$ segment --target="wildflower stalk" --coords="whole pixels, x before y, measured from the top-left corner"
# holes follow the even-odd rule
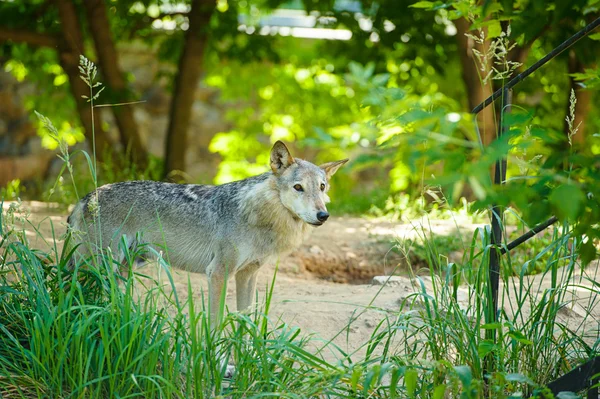
[[[465,35],[476,43],[480,45],[483,51],[479,51],[475,46],[472,51],[476,58],[479,69],[484,74],[482,81],[484,85],[488,83],[490,79],[495,80],[503,80],[508,78],[523,64],[519,62],[510,60],[508,56],[509,52],[516,47],[517,43],[511,43],[509,39],[511,32],[510,25],[506,31],[502,31],[498,37],[493,39],[486,38],[484,30],[480,29],[478,35],[467,33]]]
[[[568,138],[569,146],[572,147],[572,137],[577,133],[580,126],[581,122],[576,126],[574,125],[575,121],[575,111],[577,100],[574,90],[572,88],[569,100],[569,113],[564,120],[567,122],[568,130]]]
[[[97,66],[83,55],[80,55],[80,66],[79,64],[80,78],[88,85],[90,92],[89,96],[84,95],[82,96],[90,105],[92,124],[92,150],[94,167],[93,168],[93,177],[95,188],[97,188],[97,159],[96,154],[94,112],[94,102],[105,88],[100,81],[96,81],[97,73]],[[94,89],[99,87],[98,91],[94,94]]]

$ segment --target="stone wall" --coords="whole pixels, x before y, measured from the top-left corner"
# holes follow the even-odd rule
[[[41,147],[41,139],[37,136],[35,127],[31,122],[29,114],[23,107],[24,98],[35,93],[33,85],[25,82],[20,83],[10,74],[0,68],[0,187],[5,186],[9,181],[18,179],[24,182],[44,179],[50,162],[54,155]]]
[[[133,105],[134,113],[143,142],[151,153],[160,157],[164,157],[164,143],[169,120],[170,90],[174,66],[167,64],[159,63],[156,56],[142,45],[130,45],[121,49],[121,66],[133,79],[131,86],[142,104]],[[214,88],[208,87],[201,81],[196,89],[196,99],[193,105],[192,118],[188,135],[187,165],[186,171],[192,181],[210,182],[216,173],[219,160],[217,155],[210,153],[207,149],[211,139],[216,133],[228,130],[232,127],[224,120],[228,105],[219,102],[219,91]],[[112,120],[112,116],[105,113],[107,120]],[[113,135],[118,134],[113,128]]]

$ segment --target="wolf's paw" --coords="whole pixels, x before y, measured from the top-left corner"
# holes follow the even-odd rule
[[[225,380],[226,379],[232,379],[235,373],[235,366],[233,365],[228,364],[226,367],[224,375]]]

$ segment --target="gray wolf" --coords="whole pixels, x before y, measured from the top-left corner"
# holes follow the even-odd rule
[[[78,248],[79,256],[88,257],[108,246],[116,257],[124,257],[123,245],[131,247],[142,242],[160,251],[163,247],[166,260],[174,267],[189,271],[206,273],[209,281],[209,303],[212,325],[218,322],[218,310],[223,288],[228,277],[235,276],[237,308],[241,312],[252,305],[256,284],[257,272],[262,265],[290,252],[301,244],[311,228],[325,223],[329,216],[327,210],[329,183],[331,177],[348,159],[328,163],[318,166],[305,160],[293,158],[285,144],[277,140],[270,153],[270,172],[238,181],[217,186],[167,183],[150,181],[132,181],[105,185],[84,197],[75,207],[68,220],[70,230],[80,232],[77,239],[83,243]]]

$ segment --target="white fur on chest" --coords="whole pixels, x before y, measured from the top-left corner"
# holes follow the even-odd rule
[[[279,257],[284,256],[300,246],[310,233],[311,227],[296,217],[287,209],[283,205],[279,199],[277,191],[273,189],[272,182],[266,181],[256,186],[252,193],[248,195],[241,205],[242,220],[246,221],[248,225],[239,225],[243,229],[239,233],[245,237],[243,242],[237,243],[238,255],[237,267],[242,268],[248,264],[255,262],[261,263],[276,261]]]

